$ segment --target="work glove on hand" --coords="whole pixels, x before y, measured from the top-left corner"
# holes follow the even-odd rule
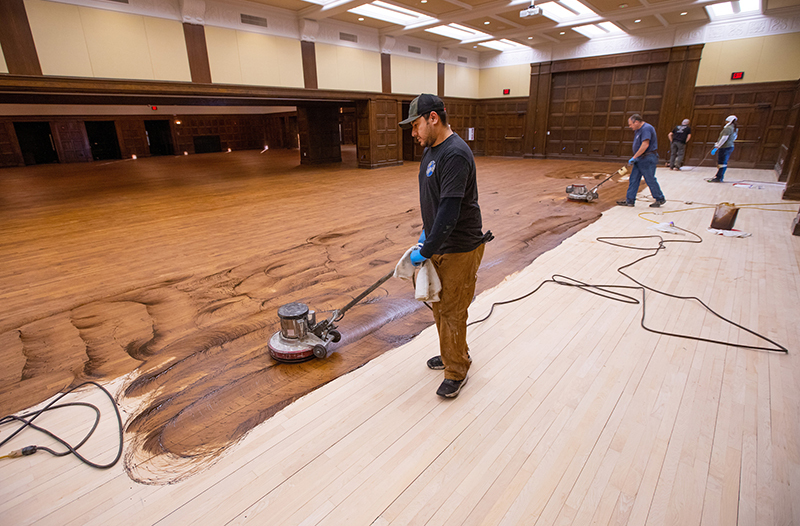
[[[711,150],[711,155],[715,155],[717,153],[718,149],[716,147]]]
[[[419,247],[411,251],[410,258],[412,263],[416,266],[418,266],[425,262],[428,258],[421,255]]]
[[[418,243],[423,245],[426,239],[426,234],[424,229],[423,229],[419,238]]]
[[[633,165],[634,164],[639,160],[635,157],[633,157],[629,159],[628,164],[629,164]]]

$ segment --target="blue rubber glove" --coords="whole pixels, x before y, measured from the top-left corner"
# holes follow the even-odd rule
[[[423,229],[419,238],[418,243],[423,244],[425,244],[424,243],[426,239],[426,234],[424,229]]]
[[[628,164],[629,164],[633,165],[634,164],[639,160],[635,157],[633,157],[629,159]]]
[[[419,266],[420,265],[429,258],[427,258],[421,255],[419,249],[416,249],[411,252],[410,257],[410,258],[412,262],[415,266]]]
[[[718,149],[716,147],[711,150],[711,155],[715,155],[717,153]]]

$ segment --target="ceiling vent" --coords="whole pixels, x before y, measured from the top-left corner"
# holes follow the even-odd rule
[[[408,52],[417,54],[421,54],[421,48],[416,46],[410,46],[409,44],[408,48]]]
[[[457,61],[461,63],[468,63],[468,58],[466,57],[461,56],[457,56]]]
[[[357,43],[358,39],[357,35],[353,34],[346,33],[340,32],[339,35],[340,40]]]
[[[244,24],[253,25],[263,27],[268,27],[267,18],[250,15],[244,14],[240,14],[241,23]]]

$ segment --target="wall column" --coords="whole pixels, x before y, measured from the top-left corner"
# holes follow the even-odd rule
[[[552,62],[531,64],[530,92],[527,109],[526,128],[524,132],[523,158],[545,158],[548,118],[550,99],[550,91],[552,80]]]
[[[0,5],[0,44],[3,50],[9,74],[16,75],[42,75],[41,67],[26,12],[23,0],[1,0]]]

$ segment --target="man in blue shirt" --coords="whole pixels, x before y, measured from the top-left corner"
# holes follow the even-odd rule
[[[628,118],[628,126],[635,131],[633,146],[633,157],[628,161],[632,166],[626,200],[617,201],[617,205],[633,207],[642,176],[656,201],[649,206],[655,208],[662,206],[666,201],[655,176],[658,160],[657,148],[658,148],[656,132],[653,126],[645,122],[640,114],[634,114]]]

